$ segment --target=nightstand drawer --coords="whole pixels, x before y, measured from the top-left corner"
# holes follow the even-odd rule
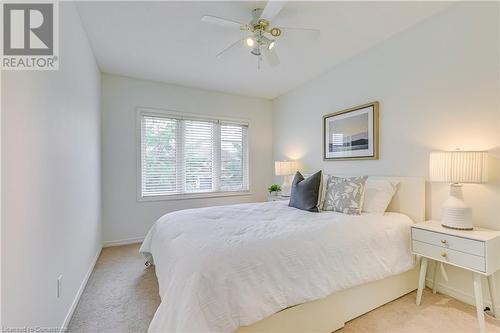
[[[440,261],[447,263],[452,264],[482,272],[486,272],[486,263],[484,257],[474,255],[434,245],[418,241],[414,239],[412,243],[412,249],[414,253]]]
[[[465,238],[421,229],[417,228],[412,228],[412,239],[418,241],[430,244],[446,249],[456,250],[465,253],[483,257],[485,256],[485,243],[481,241],[469,239]]]

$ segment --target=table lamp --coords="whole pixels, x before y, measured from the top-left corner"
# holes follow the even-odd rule
[[[442,225],[449,228],[463,230],[472,230],[473,228],[471,207],[464,202],[462,192],[462,183],[487,183],[487,169],[488,157],[487,152],[483,151],[458,151],[436,152],[430,152],[430,181],[439,182],[450,182],[450,192],[449,197],[442,203]]]
[[[275,175],[280,176],[284,176],[283,184],[281,186],[281,196],[290,196],[291,189],[292,177],[297,171],[297,163],[294,161],[275,161]]]

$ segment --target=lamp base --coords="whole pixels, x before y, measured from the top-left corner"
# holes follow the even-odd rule
[[[292,182],[291,175],[285,175],[284,178],[283,184],[281,186],[281,191],[280,195],[284,197],[290,197],[291,195],[291,184]]]
[[[281,185],[281,190],[280,195],[284,197],[290,197],[291,195],[291,186],[284,184]]]
[[[473,230],[472,217],[472,212],[471,207],[467,206],[463,199],[462,190],[462,185],[454,183],[450,187],[450,194],[447,200],[443,203],[442,208],[442,226],[453,229],[460,230]]]

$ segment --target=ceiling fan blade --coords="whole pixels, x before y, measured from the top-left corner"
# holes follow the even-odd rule
[[[320,29],[306,28],[284,27],[279,27],[279,29],[283,31],[283,35],[292,36],[301,38],[312,39],[318,39],[320,35]]]
[[[279,1],[269,0],[260,17],[260,19],[265,19],[269,21],[277,15],[279,14],[279,13],[285,5],[287,1]]]
[[[278,56],[274,49],[268,50],[269,49],[264,49],[263,52],[263,57],[264,61],[272,67],[278,66],[280,63],[279,57]]]
[[[240,27],[245,25],[243,23],[228,19],[210,15],[204,15],[201,19],[202,22],[209,24],[217,25],[223,27],[227,28],[240,29]]]
[[[232,50],[236,49],[236,46],[241,45],[242,45],[245,38],[241,38],[243,39],[240,39],[231,44],[227,47],[221,51],[215,56],[218,58],[220,58],[228,55]]]

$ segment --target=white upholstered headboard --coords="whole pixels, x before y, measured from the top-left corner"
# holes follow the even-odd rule
[[[386,179],[399,182],[398,188],[387,210],[390,212],[397,212],[402,213],[410,217],[415,222],[423,222],[425,219],[425,181],[423,178],[413,177],[397,177],[377,176],[373,176],[373,178]]]
[[[387,210],[388,211],[402,213],[410,217],[415,222],[423,222],[425,219],[425,182],[424,178],[414,177],[403,177],[381,176],[368,176],[375,179],[385,179],[399,182],[398,188]],[[348,177],[354,175],[336,175],[342,177]],[[326,182],[326,173],[324,179]]]

